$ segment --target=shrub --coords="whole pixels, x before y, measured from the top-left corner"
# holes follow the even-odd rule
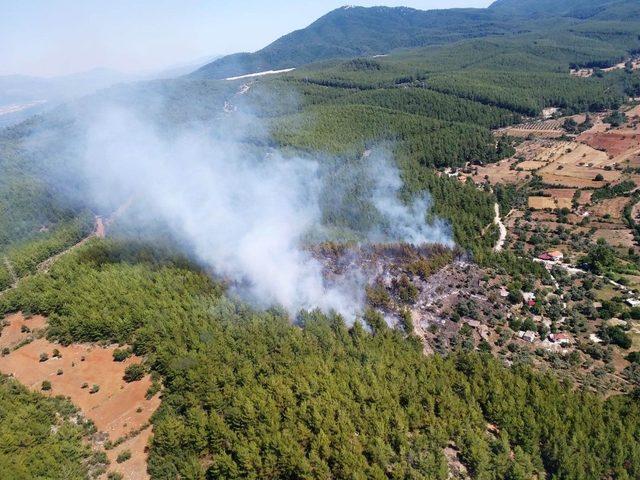
[[[151,385],[148,389],[146,393],[146,397],[147,399],[151,399],[161,388],[161,384],[160,384],[159,380],[154,380]]]
[[[617,127],[627,122],[627,117],[624,113],[619,111],[615,111],[603,119],[603,122],[609,124],[613,127]]]
[[[122,463],[130,459],[132,455],[130,450],[123,450],[123,451],[119,453],[116,459],[117,463]]]
[[[98,392],[100,388],[99,385],[95,384],[94,384],[90,390],[89,393],[94,394]]]
[[[43,382],[42,380],[41,389],[44,391],[49,391],[52,389],[52,385],[50,381],[46,380],[44,380]]]
[[[608,327],[606,330],[606,336],[608,336],[609,342],[618,346],[624,349],[628,349],[632,346],[632,341],[628,334],[619,327],[615,326],[616,327]]]
[[[414,328],[414,326],[412,316],[410,311],[405,309],[401,313],[401,323],[406,334],[413,334]]]
[[[411,281],[407,275],[403,275],[398,279],[394,279],[393,282],[394,287],[398,296],[403,302],[412,304],[417,300],[418,294],[418,290],[415,286]]]
[[[483,352],[484,353],[491,353],[491,346],[486,340],[482,340],[479,344],[478,347],[479,351]]]
[[[625,357],[626,360],[632,363],[635,363],[640,364],[640,352],[632,352]]]
[[[535,322],[534,322],[532,318],[526,318],[522,324],[521,329],[521,330],[528,331],[535,331],[537,330],[537,326]]]
[[[43,352],[43,353],[40,354],[39,359],[40,362],[45,362],[49,359],[48,354]]]
[[[370,305],[375,308],[380,308],[385,309],[390,308],[392,304],[392,300],[389,294],[382,284],[376,284],[371,286],[366,287],[366,292],[367,300]]]
[[[144,376],[145,370],[142,364],[138,363],[134,364],[128,366],[125,371],[123,378],[126,382],[130,382],[137,381],[141,380]]]
[[[113,353],[113,357],[114,361],[119,362],[121,362],[125,360],[130,357],[132,353],[130,349],[127,348],[123,349],[116,348]]]

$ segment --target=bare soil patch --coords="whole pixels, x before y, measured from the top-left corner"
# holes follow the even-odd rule
[[[106,234],[106,230],[104,220],[100,217],[96,217],[95,222],[95,233],[96,237],[101,238],[105,238]]]
[[[632,119],[636,117],[640,117],[640,105],[635,105],[628,109],[625,113],[628,117]]]
[[[623,216],[623,211],[625,207],[629,202],[629,198],[625,197],[615,197],[617,198],[606,199],[599,202],[591,207],[591,213],[596,216],[601,217],[608,215],[612,218],[617,219],[621,219]]]
[[[587,145],[571,142],[559,142],[559,144],[554,148],[541,152],[541,155],[547,154],[550,163],[549,167],[555,167],[562,166],[564,167],[571,166],[602,167],[613,164],[605,152],[597,150]]]
[[[112,463],[110,470],[117,470],[128,480],[140,480],[149,478],[146,472],[146,446],[151,433],[149,423],[152,415],[160,404],[159,394],[146,400],[146,393],[152,383],[149,374],[139,381],[128,383],[123,380],[124,371],[129,364],[142,362],[140,358],[132,357],[123,362],[114,362],[113,355],[116,346],[103,347],[87,344],[58,345],[43,338],[38,338],[0,358],[0,372],[13,376],[33,391],[41,391],[42,382],[48,380],[53,388],[46,394],[67,396],[90,419],[94,422],[98,431],[106,433],[112,442],[124,437],[131,436],[123,445],[108,453],[109,457],[124,449],[129,449],[133,457],[122,464]],[[19,313],[9,317],[10,324],[3,332],[4,342],[17,342],[21,337],[14,332],[20,329],[22,324],[44,327],[46,323],[45,317],[36,317],[25,321]],[[54,348],[59,351],[61,357],[54,357]],[[43,362],[40,354],[47,354],[47,359]],[[91,393],[94,385],[99,387],[97,392]]]
[[[545,210],[554,209],[571,208],[572,203],[570,198],[549,197],[541,196],[529,196],[528,199],[528,204],[529,208],[536,210]]]
[[[46,318],[42,316],[38,315],[26,318],[21,312],[7,315],[4,320],[4,327],[0,332],[0,349],[8,348],[12,349],[21,342],[33,337],[34,334],[46,327]]]
[[[640,187],[640,175],[636,174],[629,174],[625,175],[624,180],[629,180],[633,181],[636,186],[636,187]],[[640,157],[638,157],[638,161],[637,165],[634,165],[635,162],[625,163],[625,166],[628,166],[632,168],[640,168]]]
[[[570,188],[600,188],[607,182],[617,181],[621,177],[621,172],[611,169],[607,170],[603,169],[615,163],[605,152],[597,150],[582,143],[547,140],[548,141],[528,141],[517,153],[518,157],[525,160],[517,165],[524,170],[536,170],[546,184],[554,186]],[[597,175],[602,175],[603,181],[595,181]]]
[[[632,131],[628,132],[584,132],[579,138],[579,140],[596,149],[603,150],[611,157],[617,157],[632,149],[640,147],[640,134]]]
[[[534,212],[531,217],[531,221],[534,222],[552,222],[556,220],[557,216],[554,214],[547,212],[539,211],[541,212]]]
[[[593,192],[594,191],[586,190],[582,190],[578,198],[578,203],[581,205],[585,205],[590,203]]]
[[[628,229],[599,229],[593,234],[593,238],[597,239],[602,238],[610,245],[614,247],[623,247],[628,248],[634,246],[634,240],[632,232]]]
[[[487,180],[492,184],[503,183],[517,183],[521,181],[524,181],[529,174],[527,172],[519,171],[511,168],[515,161],[516,160],[504,160],[500,162],[478,167],[473,177],[474,183],[481,183]]]
[[[543,182],[548,185],[565,187],[570,188],[588,188],[592,189],[601,188],[605,186],[607,182],[605,181],[597,181],[584,178],[580,178],[569,176],[546,173],[541,175]]]
[[[532,160],[530,161],[525,161],[517,165],[523,170],[530,171],[534,171],[539,169],[545,166],[547,164],[544,162]]]
[[[107,456],[110,462],[109,472],[120,472],[125,480],[147,480],[149,476],[146,471],[147,467],[147,447],[152,436],[152,429],[149,427],[144,430],[134,437],[127,440],[113,449],[107,451]],[[130,459],[122,463],[118,464],[116,460],[119,454],[126,450],[132,451],[132,455]]]
[[[132,363],[139,363],[141,360],[132,357],[123,362],[114,362],[113,357],[114,347],[104,348],[86,344],[59,345],[40,338],[12,352],[0,360],[0,372],[14,375],[22,384],[39,391],[43,380],[49,380],[52,385],[51,394],[68,396],[96,425],[98,430],[109,434],[111,439],[115,440],[145,425],[159,404],[158,396],[146,401],[146,392],[152,384],[149,375],[137,382],[126,383],[123,379],[125,368]],[[58,349],[62,358],[53,358],[52,353],[54,349]],[[90,393],[92,385],[98,385],[100,389],[97,393]],[[46,353],[50,358],[46,361],[40,361],[41,353]],[[57,374],[58,370],[63,370],[62,376]],[[81,388],[86,383],[89,387]],[[136,412],[139,407],[142,411]]]
[[[567,199],[572,200],[575,193],[577,189],[557,189],[551,188],[546,190],[545,188],[544,193],[551,196],[555,198]]]

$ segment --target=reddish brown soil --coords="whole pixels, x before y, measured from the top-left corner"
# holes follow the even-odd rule
[[[591,197],[594,191],[584,190],[580,192],[580,195],[578,199],[578,203],[582,205],[583,205],[587,204],[591,202]]]
[[[584,132],[578,139],[583,142],[596,149],[606,151],[611,157],[616,157],[635,147],[640,146],[640,135],[632,133],[610,132]]]
[[[46,326],[46,321],[45,317],[38,315],[26,319],[21,313],[9,314],[4,320],[6,326],[0,330],[0,350],[4,348],[9,348],[11,349],[21,342],[31,337],[40,330],[44,329]],[[23,325],[27,326],[31,332],[22,332]]]
[[[80,408],[84,415],[95,423],[97,430],[108,434],[110,440],[114,441],[147,426],[153,413],[160,404],[159,395],[147,400],[146,393],[152,382],[148,375],[139,381],[128,383],[123,380],[125,368],[132,363],[139,363],[141,359],[133,357],[123,362],[114,362],[113,357],[114,347],[101,347],[85,344],[74,344],[67,346],[52,343],[43,338],[39,338],[0,358],[0,373],[12,375],[33,391],[41,391],[42,382],[47,379],[53,385],[49,395],[64,395]],[[133,457],[122,464],[112,463],[110,470],[116,470],[122,473],[127,480],[140,480],[149,478],[146,472],[146,447],[152,431],[149,427],[107,454],[110,458],[122,450],[129,449]],[[31,328],[42,328],[47,322],[42,316],[25,321],[19,313],[8,317],[10,325],[4,329],[0,338],[8,344],[15,344],[23,339],[24,334],[20,334],[21,325],[25,323]],[[41,352],[48,354],[49,359],[43,362],[39,361]],[[61,358],[53,358],[53,348],[60,350]],[[97,393],[89,393],[94,384],[100,387]]]
[[[147,480],[149,476],[146,471],[147,467],[147,453],[146,455],[147,446],[152,435],[152,429],[149,427],[141,432],[136,436],[131,438],[114,448],[107,451],[107,456],[110,462],[108,472],[117,472],[122,474],[124,479],[129,480]],[[120,464],[116,461],[118,454],[126,450],[132,451],[132,457],[128,460]]]
[[[0,372],[7,374],[12,374],[22,383],[35,390],[39,390],[43,380],[49,380],[53,386],[51,394],[68,396],[96,425],[98,430],[109,434],[110,438],[114,440],[142,426],[149,421],[151,415],[159,405],[159,397],[145,400],[145,395],[152,382],[148,376],[140,381],[127,383],[122,378],[126,367],[132,363],[139,363],[140,359],[130,358],[124,362],[114,362],[112,354],[115,347],[105,348],[81,344],[74,344],[64,347],[42,338],[37,339],[13,352],[0,360]],[[52,352],[55,347],[60,351],[62,358],[52,358]],[[39,358],[41,353],[47,353],[50,359],[40,363]],[[100,386],[100,390],[92,395],[89,391],[94,384]],[[63,371],[63,375],[56,375],[59,368]],[[81,388],[86,381],[90,388]],[[139,413],[135,411],[139,406],[143,410]]]

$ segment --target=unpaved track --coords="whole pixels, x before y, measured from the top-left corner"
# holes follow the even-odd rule
[[[494,251],[498,252],[502,251],[506,240],[507,230],[500,216],[500,211],[499,204],[495,202],[494,207],[495,215],[494,220],[494,224],[498,226],[499,230],[499,237],[494,247]]]
[[[632,291],[629,288],[617,282],[602,275],[597,275],[580,268],[567,264],[567,263],[555,261],[538,259],[539,258],[534,258],[533,261],[544,264],[544,265],[548,266],[550,270],[553,266],[557,266],[563,269],[571,275],[584,274],[590,274],[618,288],[624,292]]]
[[[75,244],[60,252],[42,261],[36,268],[37,273],[47,272],[58,259],[76,249],[86,243],[93,238],[105,238],[106,234],[106,227],[115,217],[117,212],[106,222],[103,221],[102,217],[96,215],[95,219],[94,228],[90,234]],[[17,276],[9,259],[5,256],[3,261],[11,276],[13,281],[10,287],[0,292],[0,297],[8,291],[17,287],[22,278]]]
[[[37,267],[37,272],[47,272],[56,261],[61,257],[76,249],[86,243],[93,238],[105,238],[105,228],[104,223],[101,217],[96,216],[93,230],[89,235],[73,245],[40,263]]]

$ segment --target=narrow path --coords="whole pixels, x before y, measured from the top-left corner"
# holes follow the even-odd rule
[[[106,231],[105,223],[100,216],[96,216],[95,221],[94,228],[90,234],[75,244],[60,252],[46,259],[37,265],[36,269],[36,273],[47,272],[56,260],[84,244],[92,238],[104,238]],[[17,276],[9,259],[5,255],[3,259],[5,265],[11,276],[13,281],[11,286],[4,290],[0,291],[0,296],[17,287],[22,278]]]
[[[499,237],[494,247],[494,251],[498,252],[502,251],[506,240],[507,230],[500,216],[500,208],[498,203],[495,203],[494,206],[495,215],[494,220],[494,224],[498,226],[499,230]]]
[[[60,252],[46,259],[37,266],[36,271],[39,272],[47,272],[53,264],[61,257],[76,249],[84,244],[94,237],[99,238],[105,238],[105,226],[101,216],[95,216],[94,230],[87,236],[75,244]]]
[[[91,233],[77,243],[54,255],[44,260],[36,266],[36,272],[47,272],[58,259],[81,246],[93,238],[105,238],[107,227],[109,226],[130,207],[134,200],[132,196],[105,220],[103,217],[96,215],[94,219],[94,227]],[[8,288],[0,292],[0,296],[17,286],[21,279],[16,274],[8,258],[5,255],[4,262],[8,270],[12,277],[13,281],[12,285]]]

